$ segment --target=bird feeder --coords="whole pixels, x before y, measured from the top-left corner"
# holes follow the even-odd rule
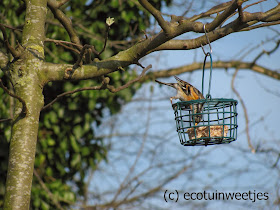
[[[236,109],[237,101],[232,99],[217,98],[213,99],[205,98],[207,99],[193,100],[191,101],[177,102],[176,106],[174,106],[175,120],[178,134],[181,144],[185,146],[197,146],[201,145],[204,146],[218,144],[226,144],[236,140],[237,134],[237,111]],[[203,108],[201,113],[196,113],[190,108],[198,104],[203,104]],[[196,125],[194,119],[197,114],[202,115],[202,120]]]
[[[231,142],[236,140],[237,136],[237,109],[236,107],[238,103],[235,99],[217,98],[212,98],[210,94],[211,81],[212,75],[212,58],[211,53],[205,53],[204,51],[205,56],[203,68],[202,81],[202,93],[203,95],[204,77],[204,72],[206,60],[209,55],[211,62],[209,84],[208,93],[205,99],[178,102],[175,104],[173,106],[175,117],[177,131],[181,144],[185,146],[203,146],[219,144],[227,144]],[[197,113],[194,109],[194,107],[200,105],[204,105],[200,113]],[[201,119],[197,124],[194,120],[198,114]]]

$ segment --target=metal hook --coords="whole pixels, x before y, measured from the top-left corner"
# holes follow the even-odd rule
[[[212,49],[208,36],[206,32],[205,25],[204,23],[203,27],[206,38],[210,49],[210,53],[212,53]],[[202,49],[206,57],[209,52],[207,54],[205,51],[202,44],[201,45]]]

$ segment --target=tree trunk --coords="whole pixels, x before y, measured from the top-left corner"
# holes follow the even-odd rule
[[[39,60],[34,58],[24,62],[19,59],[10,70],[12,79],[16,95],[20,97],[25,103],[27,109],[25,115],[22,109],[23,105],[18,101],[16,102],[14,121],[12,129],[12,135],[10,143],[9,161],[6,185],[5,201],[4,208],[7,209],[29,209],[33,172],[37,138],[40,111],[43,105],[43,98],[42,89],[34,66],[38,66]],[[31,53],[27,51],[28,57],[34,57]]]
[[[44,81],[42,69],[44,56],[45,22],[47,10],[47,0],[30,0],[25,2],[26,8],[26,13],[25,22],[23,30],[22,45],[19,49],[19,57],[12,62],[5,73],[9,78],[13,85],[15,94],[18,99],[15,106],[11,140],[10,145],[8,169],[6,184],[6,188],[4,204],[4,209],[20,209],[22,210],[29,209],[32,182],[35,156],[38,130],[40,112],[44,102],[43,98],[42,89],[44,85]]]

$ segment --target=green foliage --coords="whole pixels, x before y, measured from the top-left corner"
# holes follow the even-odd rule
[[[62,98],[49,108],[41,112],[35,165],[35,169],[57,202],[66,207],[76,201],[76,197],[83,196],[85,184],[85,178],[89,169],[95,169],[98,162],[106,159],[107,149],[103,144],[102,139],[96,139],[93,124],[99,127],[105,111],[114,114],[120,110],[121,106],[130,100],[135,92],[141,85],[136,84],[113,95],[107,90],[81,92]],[[97,1],[79,0],[72,0],[61,7],[65,14],[70,17],[74,27],[82,43],[94,45],[99,52],[103,47],[106,30],[106,19],[110,17],[114,18],[114,24],[110,26],[108,46],[100,59],[116,54],[121,49],[128,47],[144,36],[142,31],[150,26],[150,18],[147,12],[141,7],[137,1],[101,0]],[[1,22],[21,29],[24,23],[25,6],[23,1],[11,0],[2,0],[0,4]],[[8,145],[11,127],[8,122],[0,123],[0,156],[1,160],[0,165],[0,209],[2,205],[7,168],[8,152]],[[53,100],[58,94],[79,88],[100,85],[100,81],[96,79],[76,82],[51,83],[44,87],[45,105]],[[77,58],[76,54],[69,50],[50,42],[45,42],[45,60],[49,62],[74,64]],[[31,209],[56,209],[55,205],[50,198],[49,195],[36,178],[33,178]],[[46,28],[46,37],[59,40],[71,41],[66,31],[53,16],[52,12],[48,10]],[[123,85],[136,76],[135,72],[126,70],[107,75],[111,78],[110,84],[117,87]],[[9,118],[14,101],[0,89],[0,119]],[[14,33],[7,29],[8,35],[15,46],[15,40],[21,41],[21,31]],[[150,2],[159,9],[163,3],[170,4],[172,0],[154,0]],[[5,51],[3,42],[0,42],[1,51]],[[6,86],[8,86],[7,78],[3,78]]]

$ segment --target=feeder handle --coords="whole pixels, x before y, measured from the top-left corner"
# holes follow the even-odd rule
[[[208,94],[206,95],[206,99],[211,99],[210,91],[211,87],[212,73],[212,57],[211,52],[212,54],[212,48],[208,37],[206,32],[205,25],[205,23],[203,27],[204,31],[210,50],[211,51],[206,53],[203,47],[203,45],[201,45],[203,52],[205,55],[203,67],[202,84],[202,95],[205,95],[203,94],[204,90],[204,73],[206,62],[208,55],[210,58],[210,76],[209,81]]]
[[[205,95],[203,94],[204,90],[204,75],[206,62],[208,55],[210,58],[210,76],[209,81],[208,94],[206,96],[207,99],[211,99],[210,91],[211,89],[212,72],[212,56],[210,52],[207,52],[204,59],[203,69],[202,80],[202,95]]]

